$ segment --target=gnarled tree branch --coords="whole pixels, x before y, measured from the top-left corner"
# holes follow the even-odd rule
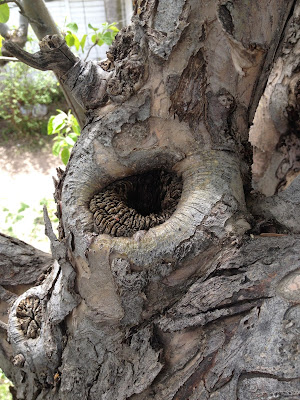
[[[45,253],[20,240],[5,235],[0,233],[0,284],[6,287],[12,287],[20,285],[36,285],[43,276],[51,267],[53,263],[53,260],[50,254]]]

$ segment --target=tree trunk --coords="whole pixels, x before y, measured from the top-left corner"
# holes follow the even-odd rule
[[[113,2],[109,0],[104,0],[104,1],[106,20],[109,24],[114,23],[114,22],[118,24],[118,26],[124,26],[125,22],[123,21],[122,8],[122,2],[121,0],[117,0]]]
[[[56,182],[56,199],[60,221],[58,240],[53,233],[50,222],[45,211],[46,232],[51,242],[54,267],[44,280],[9,301],[8,342],[2,339],[1,366],[16,385],[15,399],[179,400],[232,399],[246,400],[300,397],[298,314],[300,301],[299,276],[300,257],[299,226],[292,217],[297,212],[300,201],[300,177],[296,178],[285,192],[266,198],[251,191],[252,151],[248,141],[248,132],[272,66],[287,50],[296,56],[298,39],[294,39],[299,27],[299,2],[283,0],[239,1],[232,2],[184,0],[136,1],[132,25],[122,30],[107,53],[114,70],[105,72],[99,64],[77,60],[60,37],[54,35],[43,39],[40,52],[30,55],[7,41],[5,47],[20,59],[37,68],[54,70],[86,111],[87,122],[72,154],[66,170]],[[284,107],[294,107],[293,119],[299,110],[298,68],[290,70],[292,95]]]

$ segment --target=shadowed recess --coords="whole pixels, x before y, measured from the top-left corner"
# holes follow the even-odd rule
[[[175,210],[181,195],[182,189],[182,180],[176,174],[167,172],[163,170],[154,170],[146,173],[130,177],[114,182],[93,197],[90,203],[90,210],[93,214],[94,220],[94,228],[97,233],[103,233],[118,237],[122,236],[129,237],[139,230],[147,230],[155,226],[163,223],[172,215]]]

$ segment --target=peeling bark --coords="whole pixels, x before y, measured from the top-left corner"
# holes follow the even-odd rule
[[[65,172],[59,171],[55,194],[60,222],[60,237],[56,239],[45,211],[46,232],[51,241],[54,268],[43,283],[10,300],[8,331],[9,344],[1,357],[3,368],[17,386],[17,399],[161,399],[257,399],[300,395],[298,346],[299,260],[299,229],[287,211],[287,198],[295,211],[299,203],[297,184],[275,198],[249,197],[251,154],[248,142],[248,130],[294,6],[294,1],[228,2],[206,2],[190,0],[174,1],[135,1],[135,13],[132,25],[122,30],[107,54],[113,69],[107,72],[97,63],[79,61],[56,35],[43,38],[40,52],[30,55],[7,42],[6,47],[22,60],[41,69],[54,69],[86,112],[87,122],[72,154]],[[264,232],[260,224],[262,218],[266,222],[274,221],[274,231]],[[183,182],[178,204],[174,204],[176,182]],[[162,222],[165,203],[173,205]],[[129,231],[117,230],[124,222]]]
[[[254,148],[253,182],[254,188],[267,196],[273,195],[288,187],[299,173],[300,167],[299,162],[300,146],[299,137],[300,133],[299,126],[300,94],[299,56],[299,27],[300,5],[296,4],[293,16],[290,20],[284,40],[281,45],[276,63],[269,78],[268,83],[257,110],[253,126],[250,131],[250,140]]]

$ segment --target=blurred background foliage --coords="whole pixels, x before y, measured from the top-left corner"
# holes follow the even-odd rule
[[[48,72],[36,71],[24,64],[19,62],[11,62],[2,69],[0,79],[1,100],[0,105],[1,141],[24,139],[30,144],[42,136],[47,137],[47,123],[49,118],[60,104],[66,110],[66,105],[62,91],[52,72]]]
[[[12,396],[9,390],[9,386],[12,386],[12,384],[4,374],[2,370],[0,368],[0,400],[12,400]]]

